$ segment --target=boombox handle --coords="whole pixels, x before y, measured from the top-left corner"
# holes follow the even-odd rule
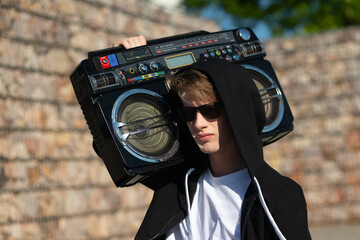
[[[147,45],[152,45],[159,44],[165,42],[173,41],[183,39],[205,35],[210,33],[206,31],[201,30],[203,31],[198,31],[171,36],[147,41]],[[105,49],[88,52],[88,58],[92,58],[97,56],[101,56],[113,53],[120,50],[121,52],[126,50],[123,46],[119,46],[117,47],[113,47]]]

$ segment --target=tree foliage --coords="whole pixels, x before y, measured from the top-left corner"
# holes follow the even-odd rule
[[[250,22],[255,23],[261,21],[266,23],[274,35],[280,35],[287,31],[298,33],[303,33],[316,32],[331,29],[360,24],[360,5],[359,0],[222,0],[183,0],[183,4],[190,10],[199,10],[209,5],[213,5],[223,10],[232,15],[235,22],[240,22],[244,20],[248,23]]]

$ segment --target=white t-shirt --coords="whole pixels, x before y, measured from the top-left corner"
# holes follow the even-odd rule
[[[220,177],[213,177],[210,170],[205,171],[200,177],[197,184],[197,188],[191,208],[190,213],[180,224],[175,226],[167,233],[166,238],[168,240],[190,239],[194,240],[237,239],[241,238],[240,234],[241,208],[246,191],[251,180],[247,169],[246,169],[227,175]],[[192,239],[190,234],[190,230],[192,233]]]

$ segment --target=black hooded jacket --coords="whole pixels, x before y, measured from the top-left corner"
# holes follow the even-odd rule
[[[257,240],[274,239],[305,240],[311,238],[308,228],[306,201],[301,187],[292,180],[281,175],[269,166],[263,159],[263,154],[261,138],[261,133],[266,121],[264,107],[257,88],[246,69],[237,64],[228,63],[224,61],[210,61],[193,63],[189,68],[197,69],[207,75],[212,82],[224,103],[224,107],[238,147],[247,167],[252,180],[249,186],[242,204],[241,225],[241,239]],[[167,179],[153,180],[150,186],[155,190],[153,198],[135,239],[165,239],[165,234],[174,226],[182,221],[187,215],[187,207],[185,187],[185,176],[188,169],[184,167],[168,174]],[[191,201],[196,191],[197,181],[203,171],[203,167],[198,167],[190,175],[187,182]],[[190,165],[198,160],[195,159],[188,161]]]

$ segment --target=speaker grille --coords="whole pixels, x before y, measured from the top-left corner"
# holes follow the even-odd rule
[[[281,91],[275,82],[263,71],[253,66],[247,65],[242,65],[247,68],[253,79],[258,89],[263,102],[266,116],[266,123],[263,132],[268,132],[272,130],[278,126],[281,121],[283,117],[284,109]]]
[[[117,136],[119,140],[128,152],[137,157],[143,160],[153,162],[163,161],[168,159],[173,156],[178,149],[177,130],[175,126],[169,119],[170,109],[161,96],[154,92],[143,89],[134,89],[122,94],[115,103],[113,107],[113,125]]]

